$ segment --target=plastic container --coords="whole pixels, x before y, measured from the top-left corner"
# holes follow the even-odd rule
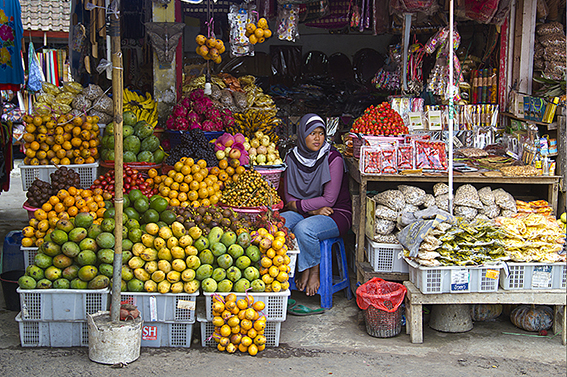
[[[175,293],[160,294],[129,292],[123,292],[121,295],[121,302],[136,305],[146,323],[153,322],[174,322],[195,323],[195,318],[196,299],[199,293],[188,294],[186,293],[173,294]]]
[[[38,251],[38,247],[21,247],[20,249],[23,254],[24,268],[25,270],[29,266],[34,264],[35,260],[35,256],[37,255]]]
[[[0,273],[5,272],[16,270],[24,270],[24,262],[23,257],[20,251],[21,243],[23,237],[21,231],[10,231],[6,236],[4,240],[3,245],[2,254],[0,260]]]
[[[144,322],[142,328],[141,347],[178,347],[189,348],[191,344],[193,328],[193,323],[165,322]]]
[[[391,272],[408,273],[409,269],[408,265],[401,254],[403,247],[398,244],[387,244],[375,242],[366,237],[365,249],[367,253],[369,262],[376,272]]]
[[[268,321],[264,330],[264,335],[266,338],[266,347],[278,347],[279,345],[281,329],[281,322],[272,322]],[[201,343],[202,347],[217,347],[217,342],[212,337],[214,330],[215,326],[210,322],[200,318],[198,320],[200,324],[201,334]]]
[[[252,296],[255,301],[260,301],[264,302],[265,306],[263,313],[268,321],[285,321],[287,313],[287,300],[291,291],[288,290],[280,292],[249,292],[248,294]],[[217,293],[209,293],[205,292],[204,294],[206,302],[206,321],[212,321],[213,317],[212,311],[213,295],[219,295],[224,297],[231,293],[236,294],[237,300],[246,297],[246,294],[233,292],[223,293],[215,292]]]
[[[498,290],[498,279],[502,272],[502,264],[490,266],[471,266],[467,267],[459,266],[426,267],[404,258],[409,267],[409,279],[423,294],[454,293],[487,292],[494,292]]]
[[[367,333],[373,337],[384,338],[393,337],[397,335],[401,332],[402,320],[402,307],[401,305],[392,313],[370,306],[365,310],[363,312],[365,323]]]
[[[520,290],[543,289],[561,289],[565,290],[566,286],[567,266],[565,263],[548,264],[538,263],[507,263],[508,276],[507,277],[504,269],[500,275],[500,286],[506,290]]]
[[[104,311],[108,310],[109,296],[110,289],[92,290],[54,289],[33,289],[29,290],[17,288],[17,292],[20,294],[21,312],[21,318],[25,321],[51,321],[55,320],[60,321],[86,321],[87,313],[93,314],[99,311]]]
[[[256,171],[267,181],[277,190],[279,186],[280,182],[281,175],[285,169],[286,168],[263,169],[265,168],[255,168]]]
[[[15,318],[19,326],[20,341],[22,347],[88,347],[88,326],[86,321],[26,321],[22,319],[22,313],[19,313]]]
[[[38,178],[46,182],[50,182],[50,174],[58,168],[53,165],[47,165],[35,166],[20,164],[19,167],[21,172],[22,186],[23,190],[27,191],[37,177]],[[97,177],[98,162],[90,164],[64,165],[69,169],[78,173],[80,178],[80,188],[89,188]]]
[[[17,292],[18,284],[18,279],[25,274],[25,270],[13,270],[11,271],[3,272],[0,276],[0,278],[5,305],[7,310],[14,311],[20,311],[20,298]]]
[[[257,216],[263,211],[265,211],[267,207],[263,206],[264,207],[236,207],[221,205],[223,207],[230,208],[244,217],[251,222],[255,221]],[[280,210],[284,207],[283,201],[279,201],[281,202],[272,207],[272,210]]]
[[[386,142],[391,143],[389,142],[400,144],[404,141],[404,136],[391,136],[389,137],[385,136],[381,136],[365,135],[361,134],[360,137],[354,133],[349,133],[352,138],[353,146],[353,156],[358,159],[360,156],[360,149],[362,145],[375,145],[381,142]]]
[[[37,208],[29,206],[27,200],[22,206],[22,208],[26,210],[28,214],[28,219],[32,219],[35,218],[34,213],[40,208]]]

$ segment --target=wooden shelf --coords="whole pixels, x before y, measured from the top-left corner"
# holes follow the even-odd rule
[[[536,121],[518,117],[510,113],[505,112],[501,112],[502,115],[507,117],[513,119],[523,122],[530,123],[538,125],[545,126],[549,128],[553,123],[548,123]]]

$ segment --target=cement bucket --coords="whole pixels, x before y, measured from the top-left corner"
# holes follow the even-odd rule
[[[92,315],[87,315],[89,347],[89,360],[103,364],[131,363],[137,359],[140,354],[142,327],[143,322],[140,316],[134,320],[122,321],[116,324],[110,320],[110,312],[107,311],[103,312],[100,311]]]
[[[432,306],[431,315],[429,325],[432,329],[443,332],[454,333],[458,333],[470,331],[473,327],[472,319],[470,313],[470,305],[464,304],[441,304]]]

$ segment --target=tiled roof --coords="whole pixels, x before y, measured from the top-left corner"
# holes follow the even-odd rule
[[[22,21],[24,30],[54,31],[65,32],[69,31],[71,5],[71,0],[20,0],[22,15]]]

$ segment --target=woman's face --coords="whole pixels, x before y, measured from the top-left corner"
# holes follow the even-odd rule
[[[305,140],[306,146],[309,150],[316,152],[323,146],[325,139],[325,133],[323,128],[322,127],[318,127],[312,131],[306,138]]]

